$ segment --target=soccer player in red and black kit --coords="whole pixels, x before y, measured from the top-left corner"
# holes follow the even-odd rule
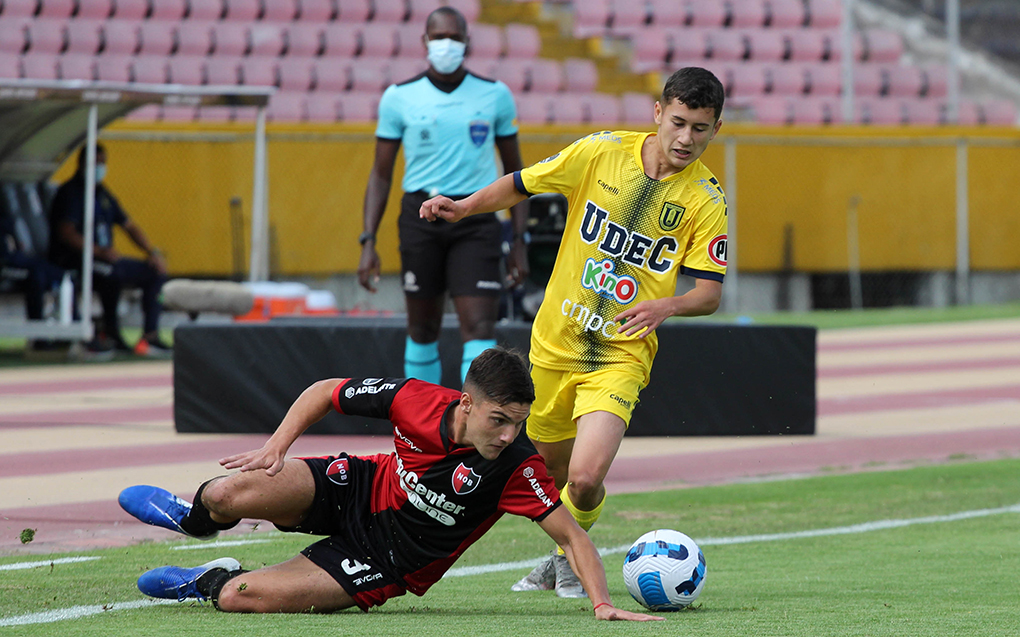
[[[657,618],[612,607],[603,566],[593,543],[562,505],[543,461],[525,437],[517,437],[534,401],[534,389],[525,361],[515,353],[497,347],[485,351],[473,361],[461,392],[412,379],[329,379],[312,384],[293,404],[275,433],[262,448],[222,459],[223,467],[241,471],[200,485],[193,505],[157,487],[135,486],[122,491],[120,505],[141,521],[207,539],[247,518],[267,519],[283,530],[327,536],[284,563],[246,572],[235,559],[225,557],[194,568],[166,566],[142,574],[137,587],[150,597],[211,599],[218,610],[233,612],[328,612],[356,606],[364,610],[409,591],[422,596],[505,512],[525,516],[537,522],[563,549],[589,594],[597,619],[646,620]],[[388,418],[393,424],[395,453],[361,457],[344,455],[285,461],[286,452],[299,435],[332,409],[341,413]]]

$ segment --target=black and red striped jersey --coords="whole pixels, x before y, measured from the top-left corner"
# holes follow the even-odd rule
[[[370,457],[378,466],[372,484],[370,523],[365,533],[366,550],[379,554],[381,545],[386,547],[389,565],[413,593],[421,595],[478,539],[506,512],[540,521],[560,504],[559,495],[542,459],[525,435],[521,435],[494,460],[485,460],[474,447],[458,445],[449,438],[445,415],[459,404],[461,392],[413,379],[365,378],[344,380],[333,393],[333,406],[339,413],[389,419],[393,426],[395,453]]]

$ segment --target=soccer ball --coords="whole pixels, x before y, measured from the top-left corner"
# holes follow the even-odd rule
[[[695,542],[685,534],[670,529],[661,529],[646,533],[636,540],[627,552],[623,567],[623,577],[628,591],[638,603],[652,611],[677,611],[694,602],[699,596],[704,585],[706,570],[706,563],[703,553]]]

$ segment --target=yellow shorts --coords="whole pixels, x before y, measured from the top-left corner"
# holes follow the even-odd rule
[[[527,435],[534,441],[550,443],[576,438],[577,429],[576,422],[579,417],[597,411],[605,411],[619,416],[628,426],[640,392],[646,383],[642,375],[618,369],[610,369],[587,373],[577,373],[532,366],[532,379],[535,386],[536,396],[527,423]]]

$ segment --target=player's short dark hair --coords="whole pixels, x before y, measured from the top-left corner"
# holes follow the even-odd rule
[[[441,6],[430,13],[426,19],[425,28],[427,34],[429,27],[433,22],[434,17],[441,15],[451,16],[456,20],[457,26],[459,31],[466,36],[468,29],[467,22],[463,14],[455,8],[450,6]]]
[[[693,110],[709,107],[713,109],[716,121],[720,118],[724,106],[725,92],[723,85],[713,73],[703,68],[697,67],[685,67],[674,72],[665,83],[662,93],[660,103],[664,107],[672,100],[677,100]]]
[[[526,361],[517,351],[499,347],[486,349],[474,359],[466,375],[464,383],[465,391],[477,390],[487,400],[499,405],[514,403],[532,404],[535,399],[534,387]]]
[[[77,160],[77,165],[79,170],[84,170],[87,158],[87,143],[79,149]],[[97,156],[101,153],[105,155],[105,148],[102,144],[98,143],[95,146],[95,151]]]

